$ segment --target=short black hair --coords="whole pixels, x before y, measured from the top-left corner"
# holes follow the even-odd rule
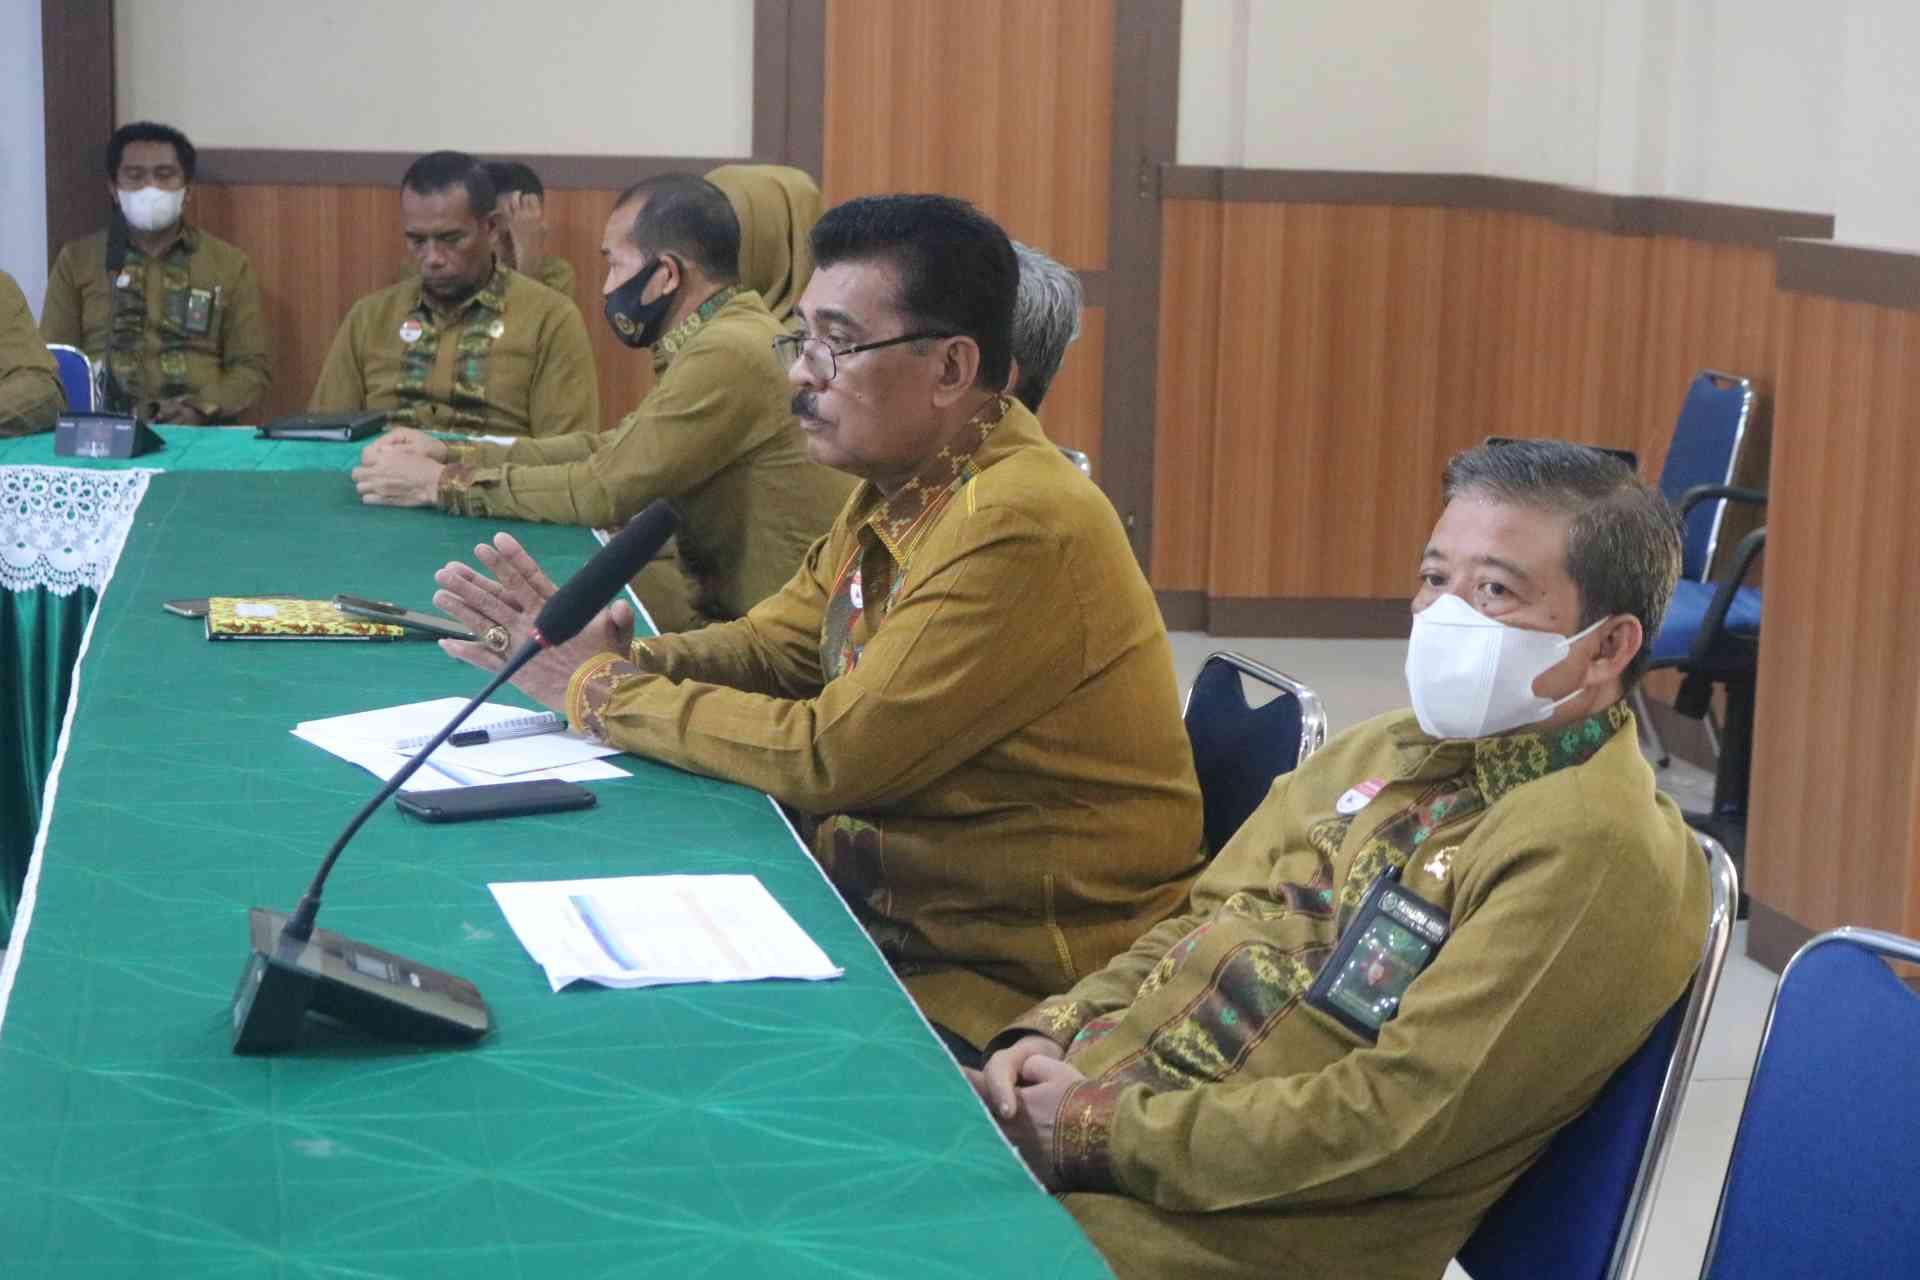
[[[495,185],[485,166],[470,154],[454,151],[437,151],[425,154],[411,164],[402,179],[402,188],[418,195],[434,195],[458,186],[465,188],[471,215],[477,218],[487,216],[495,211],[497,200]]]
[[[516,161],[494,161],[485,163],[484,167],[493,184],[496,194],[522,193],[544,198],[545,188],[537,173],[527,164]]]
[[[1579,592],[1582,629],[1606,617],[1630,614],[1639,620],[1643,634],[1642,646],[1623,673],[1623,687],[1630,691],[1647,666],[1653,643],[1678,580],[1681,560],[1679,525],[1673,509],[1659,493],[1647,487],[1619,457],[1599,449],[1558,440],[1528,439],[1484,444],[1452,456],[1445,468],[1442,493],[1448,501],[1466,494],[1570,516],[1564,567]]]
[[[638,248],[649,254],[676,253],[693,264],[712,282],[726,284],[738,281],[741,234],[739,219],[726,195],[709,181],[690,173],[668,173],[645,179],[628,187],[616,200],[616,209],[644,201],[629,229],[628,238]]]
[[[1012,324],[1019,283],[1019,265],[1009,238],[997,224],[964,199],[934,194],[896,194],[859,197],[829,209],[811,231],[810,243],[817,270],[848,261],[881,260],[892,266],[899,278],[898,306],[912,327],[934,329],[971,338],[981,351],[975,386],[998,391],[1005,386],[1010,370]]]
[[[197,167],[197,152],[193,145],[183,133],[173,127],[150,121],[139,121],[122,125],[113,132],[106,149],[106,171],[109,179],[116,179],[127,145],[138,142],[167,143],[175,149],[179,164],[187,181],[193,181]]]

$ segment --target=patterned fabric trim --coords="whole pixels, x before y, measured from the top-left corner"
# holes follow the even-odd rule
[[[1478,740],[1474,746],[1474,769],[1477,788],[1489,806],[1523,784],[1559,770],[1586,762],[1631,720],[1625,701],[1620,701],[1554,734],[1518,733]]]
[[[142,361],[147,320],[147,276],[151,258],[130,244],[121,271],[109,280],[112,298],[107,357],[108,367],[122,394],[113,407],[124,410],[149,398]],[[190,336],[185,328],[190,282],[190,260],[199,243],[197,232],[185,225],[161,261],[161,283],[164,291],[157,362],[163,379],[156,395],[171,399],[188,394],[185,353]]]
[[[1126,1082],[1108,1079],[1083,1081],[1071,1087],[1062,1098],[1054,1118],[1054,1161],[1061,1183],[1070,1189],[1118,1191],[1111,1163],[1113,1117],[1120,1094],[1128,1086]]]
[[[423,293],[408,317],[421,325],[421,335],[405,348],[395,394],[403,403],[389,414],[390,422],[418,427],[429,426],[475,432],[486,431],[486,366],[494,342],[505,332],[505,298],[509,277],[508,270],[498,264],[488,283],[462,306],[466,319],[457,338],[452,390],[445,417],[435,422],[424,422],[423,408],[432,402],[425,388],[438,358],[442,332]]]
[[[904,563],[908,556],[907,543],[912,535],[924,529],[928,516],[947,501],[975,473],[971,461],[1007,413],[1012,401],[1002,395],[988,402],[933,458],[890,499],[882,499],[862,523],[872,529],[896,560]]]
[[[453,514],[470,516],[484,513],[473,509],[474,504],[469,500],[476,477],[476,467],[467,463],[450,461],[442,465],[437,490],[437,504],[441,510]]]
[[[602,653],[582,664],[570,679],[566,696],[567,715],[575,731],[586,733],[599,742],[606,742],[605,710],[620,679],[640,673],[616,653]]]
[[[654,365],[657,372],[692,341],[718,311],[742,291],[740,285],[730,285],[705,300],[695,311],[655,343],[654,350]]]

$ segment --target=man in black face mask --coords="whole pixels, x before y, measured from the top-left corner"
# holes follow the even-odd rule
[[[810,461],[791,411],[787,379],[770,346],[782,330],[758,294],[738,284],[741,225],[724,193],[698,176],[671,173],[635,184],[619,197],[603,232],[605,318],[622,344],[651,350],[656,384],[614,430],[519,441],[513,445],[453,444],[413,430],[391,431],[367,449],[354,477],[364,502],[605,527],[623,523],[656,498],[671,499],[681,514],[677,558],[656,562],[635,581],[637,591],[659,630],[682,630],[737,617],[785,584],[811,543],[831,525],[853,484],[852,478]]]

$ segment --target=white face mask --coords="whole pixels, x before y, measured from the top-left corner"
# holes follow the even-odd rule
[[[1513,627],[1481,614],[1457,595],[1444,594],[1414,616],[1405,673],[1418,723],[1427,734],[1442,739],[1476,739],[1541,722],[1584,691],[1584,687],[1556,700],[1533,694],[1533,681],[1565,659],[1571,645],[1609,620],[1604,617],[1572,636]]]
[[[174,224],[180,217],[185,197],[185,188],[169,190],[148,186],[133,190],[119,190],[116,195],[128,224],[137,230],[149,232],[162,230]]]

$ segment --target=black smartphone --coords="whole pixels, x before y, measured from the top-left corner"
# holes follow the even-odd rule
[[[395,797],[395,806],[427,822],[445,823],[584,809],[596,804],[594,792],[577,784],[554,779],[533,780],[419,792],[400,791]]]
[[[421,613],[393,604],[342,593],[334,595],[333,602],[344,614],[364,620],[396,625],[416,631],[463,641],[473,641],[477,638],[458,622],[441,616]]]

